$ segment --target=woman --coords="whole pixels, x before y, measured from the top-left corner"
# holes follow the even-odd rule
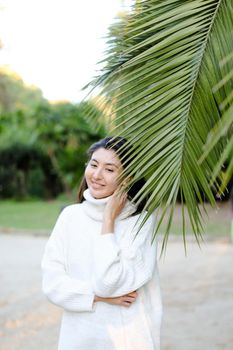
[[[133,194],[140,189],[141,183],[137,183],[126,193],[119,190],[123,183],[120,179],[123,169],[122,153],[118,150],[125,144],[126,140],[120,137],[116,138],[107,137],[93,145],[89,151],[90,158],[85,170],[85,174],[79,192],[79,203],[66,207],[60,215],[47,244],[42,262],[43,278],[43,291],[51,302],[64,308],[58,350],[159,350],[161,316],[162,312],[156,257],[156,242],[151,243],[152,234],[154,227],[154,215],[150,217],[136,236],[137,228],[146,213],[140,215],[141,208],[135,206],[130,199]]]

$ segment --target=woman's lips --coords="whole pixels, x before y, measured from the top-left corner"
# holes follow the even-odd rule
[[[104,185],[98,183],[92,182],[91,183],[92,187],[97,188],[102,188]]]

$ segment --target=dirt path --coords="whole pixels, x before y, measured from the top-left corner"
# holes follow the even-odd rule
[[[181,243],[171,243],[168,248],[165,263],[160,262],[160,270],[164,304],[164,318],[162,336],[163,345],[162,350],[229,350],[233,349],[233,244],[221,242],[213,242],[202,246],[202,252],[195,243],[188,243],[188,257],[184,257],[183,248]]]
[[[215,241],[202,246],[202,252],[195,243],[188,243],[188,257],[185,257],[182,242],[169,242],[165,261],[159,261],[164,308],[164,317],[162,331],[162,350],[215,350],[220,349],[231,350],[233,345],[233,245],[226,242]],[[21,236],[0,234],[0,350],[56,350],[56,345],[59,328],[59,323],[61,312],[58,308],[49,304],[40,292],[40,261],[45,243],[45,239],[40,237]]]

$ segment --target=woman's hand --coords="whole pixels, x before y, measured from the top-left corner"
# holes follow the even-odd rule
[[[118,188],[114,193],[111,199],[110,199],[106,205],[104,213],[104,218],[108,220],[113,220],[113,222],[116,218],[121,212],[125,205],[127,198],[127,194],[126,192],[122,192],[121,188]]]
[[[124,207],[127,200],[127,194],[126,192],[122,192],[121,188],[118,188],[114,193],[112,197],[108,202],[106,205],[103,216],[102,234],[109,233],[113,233],[114,231],[114,224],[117,217],[121,212]]]
[[[113,298],[104,298],[96,296],[95,295],[94,301],[101,301],[109,304],[123,306],[127,307],[131,306],[132,303],[135,302],[138,295],[139,294],[135,291],[133,292],[132,292],[122,296]]]

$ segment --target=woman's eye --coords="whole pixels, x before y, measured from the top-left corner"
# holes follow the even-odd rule
[[[98,166],[95,164],[90,164],[92,168],[93,167],[96,168]]]
[[[115,170],[111,169],[105,169],[109,172],[113,172]]]

